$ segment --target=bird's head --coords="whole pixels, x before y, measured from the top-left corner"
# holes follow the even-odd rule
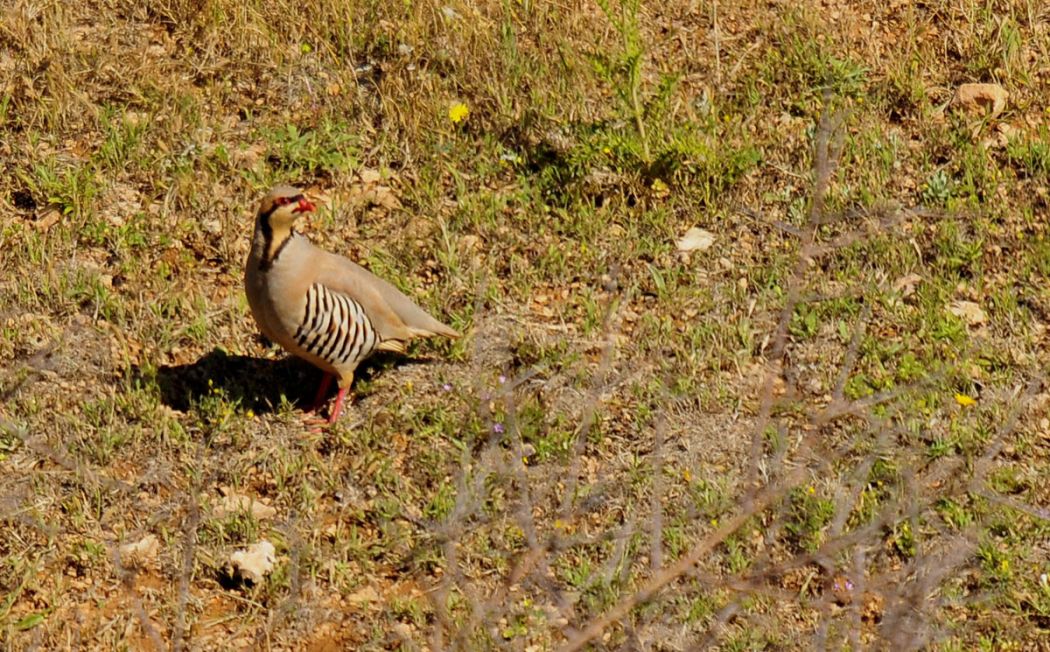
[[[316,208],[299,189],[291,186],[280,185],[273,188],[263,199],[259,207],[258,214],[259,218],[266,221],[270,228],[279,231],[290,229],[292,225],[302,214],[314,211]]]

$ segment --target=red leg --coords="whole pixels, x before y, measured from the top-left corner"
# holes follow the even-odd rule
[[[349,388],[347,387],[341,387],[338,392],[335,402],[330,415],[328,419],[328,423],[331,424],[337,420],[341,413],[345,397]]]
[[[318,411],[324,404],[334,376],[326,371],[321,380],[317,393],[313,402],[307,411],[312,412]]]

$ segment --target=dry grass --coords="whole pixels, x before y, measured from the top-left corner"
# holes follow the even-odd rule
[[[5,649],[645,649],[1037,649],[1050,622],[1050,394],[1043,380],[1050,360],[1050,13],[1037,2],[825,3],[412,3],[12,0],[0,9],[0,433],[0,642]],[[392,279],[468,337],[375,362],[355,385],[357,401],[337,427],[315,435],[301,421],[317,372],[259,344],[239,285],[254,205],[263,191],[280,180],[312,186],[326,201],[309,235]],[[950,103],[955,87],[969,81],[1000,83],[1011,95],[1002,116],[971,116]],[[265,538],[278,548],[274,571],[258,585],[230,578],[229,554]],[[673,243],[695,225],[715,234],[711,250],[681,254]],[[217,510],[227,494],[244,495],[275,510]],[[153,535],[157,549],[139,559],[125,547]],[[471,113],[457,124],[448,109],[461,101]]]

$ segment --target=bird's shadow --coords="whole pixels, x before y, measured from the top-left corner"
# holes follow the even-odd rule
[[[233,354],[217,348],[192,363],[180,365],[161,366],[151,373],[159,389],[161,402],[174,410],[186,412],[208,395],[219,395],[259,414],[276,412],[284,400],[301,409],[311,405],[323,373],[305,361],[290,355],[277,360]],[[387,355],[375,355],[355,373],[355,387],[359,378],[368,379],[378,370],[418,361]],[[148,372],[137,368],[134,373],[140,377],[146,376]]]

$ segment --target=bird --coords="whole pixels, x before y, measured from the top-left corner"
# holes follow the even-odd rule
[[[299,188],[280,184],[271,189],[260,202],[256,216],[250,251],[245,264],[244,285],[251,313],[262,334],[292,354],[309,362],[324,372],[312,409],[320,410],[334,378],[338,380],[338,394],[327,421],[330,425],[339,418],[357,366],[376,351],[404,353],[410,339],[440,336],[457,339],[461,333],[434,318],[391,284],[351,260],[318,247],[294,228],[296,220],[317,208]]]

